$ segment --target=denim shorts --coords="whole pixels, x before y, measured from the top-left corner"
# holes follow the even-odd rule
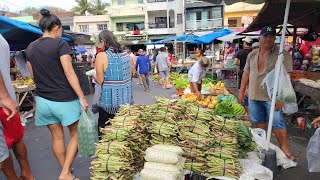
[[[166,77],[168,77],[168,70],[164,71],[159,71],[160,78],[162,79]]]
[[[254,125],[262,123],[267,123],[269,122],[269,118],[271,106],[271,101],[261,101],[249,100],[249,112],[250,120],[252,124],[252,126],[256,126]],[[285,123],[283,118],[283,114],[282,110],[276,111],[278,110],[275,110],[274,115],[273,124],[272,126],[274,129],[281,130],[286,128]]]
[[[3,127],[1,123],[0,124],[0,163],[7,159],[9,156],[9,152],[6,141],[5,142],[5,138],[3,132]]]
[[[61,102],[51,101],[46,99],[38,96],[36,96],[36,111],[35,124],[38,126],[44,126],[48,125],[61,123],[63,127],[64,126],[68,126],[74,123],[79,120],[81,112],[81,108],[79,99],[72,101],[65,102]]]

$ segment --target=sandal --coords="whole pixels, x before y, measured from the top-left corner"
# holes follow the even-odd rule
[[[293,161],[296,161],[295,157],[293,155],[289,154],[290,155],[285,154],[287,157],[288,158]],[[292,160],[292,158],[293,158],[293,159]]]

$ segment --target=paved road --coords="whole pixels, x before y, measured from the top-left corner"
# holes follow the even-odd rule
[[[37,180],[56,180],[60,172],[60,168],[51,150],[51,137],[47,127],[36,127],[33,121],[31,120],[25,130],[24,140],[27,145],[29,158],[32,170]],[[281,180],[320,180],[320,174],[307,173],[307,164],[305,156],[305,149],[307,146],[308,140],[303,135],[303,133],[299,133],[296,128],[293,127],[288,129],[289,148],[293,150],[293,154],[298,156],[299,167],[286,170],[281,170],[274,179]],[[144,92],[143,87],[136,84],[137,80],[134,80],[133,88],[135,104],[150,104],[154,103],[154,96],[160,96],[171,97],[174,93],[174,89],[168,90],[163,90],[155,83],[151,83],[151,92]],[[90,158],[85,158],[77,157],[74,163],[75,173],[82,180],[88,180],[90,176]],[[19,173],[19,169],[17,161],[15,159],[15,164],[16,172]],[[0,174],[0,180],[5,180],[4,174]],[[91,97],[88,98],[90,102]],[[68,136],[67,132],[65,136]],[[273,136],[273,141],[275,141]]]

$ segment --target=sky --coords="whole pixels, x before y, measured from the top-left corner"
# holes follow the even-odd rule
[[[0,0],[0,6],[5,6],[9,8],[9,11],[19,11],[29,6],[33,7],[40,8],[44,6],[52,6],[62,8],[66,10],[69,10],[76,5],[75,0]],[[103,2],[107,2],[110,0],[103,0]]]

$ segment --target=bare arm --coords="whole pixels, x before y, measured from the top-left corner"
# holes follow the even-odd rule
[[[68,54],[67,54],[60,57],[60,61],[62,65],[64,72],[65,75],[68,81],[75,92],[79,98],[80,100],[81,105],[83,109],[86,109],[88,105],[85,99],[85,97],[81,88],[80,85],[78,78],[73,68],[71,60],[71,56]]]
[[[240,60],[237,58],[235,58],[235,60],[234,64],[238,66],[240,65]]]
[[[102,84],[104,80],[104,72],[107,68],[108,62],[108,58],[106,54],[107,53],[102,52],[98,54],[96,60],[96,81],[98,84]]]
[[[12,119],[18,112],[18,105],[10,96],[7,90],[1,73],[0,74],[0,102],[3,106],[3,110],[5,113],[5,114],[9,116],[7,119],[8,120]]]
[[[34,79],[33,71],[31,63],[28,61],[27,62],[27,66],[30,74],[33,79]]]
[[[241,104],[242,103],[243,103],[245,91],[247,86],[248,86],[249,82],[249,74],[246,70],[243,74],[241,82],[241,86],[239,92],[238,98]]]

